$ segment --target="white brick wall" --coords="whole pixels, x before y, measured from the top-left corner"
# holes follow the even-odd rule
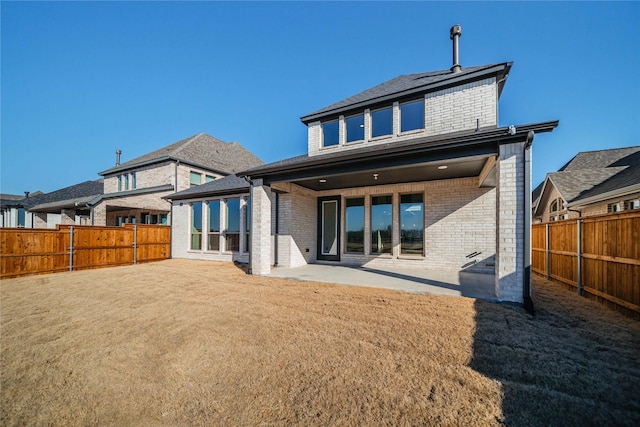
[[[525,221],[524,215],[529,213],[524,212],[524,167],[523,158],[524,142],[506,145],[501,145],[497,168],[498,184],[497,189],[497,226],[496,243],[497,247],[496,266],[496,296],[502,301],[523,302],[523,279],[524,275],[523,260],[523,252],[524,246],[523,233]],[[530,194],[530,188],[525,191]]]
[[[255,179],[251,189],[252,216],[251,231],[251,265],[252,273],[256,275],[269,275],[271,266],[273,262],[273,243],[272,232],[273,228],[272,215],[272,194],[271,190],[268,186],[264,185],[261,179]]]
[[[280,195],[280,227],[278,264],[285,267],[302,265],[316,260],[317,244],[317,197],[342,195],[341,224],[344,224],[344,198],[365,196],[365,230],[369,230],[370,216],[370,196],[393,194],[394,226],[393,240],[394,248],[392,255],[344,254],[344,235],[341,239],[341,263],[382,267],[389,266],[402,266],[408,268],[417,268],[457,270],[469,268],[473,271],[493,273],[495,269],[496,192],[495,188],[477,188],[477,177],[416,183],[367,187],[315,193],[294,185],[281,186],[289,193]],[[399,194],[424,193],[425,211],[425,257],[401,256],[399,246]],[[365,248],[371,248],[371,234],[365,231]],[[467,258],[470,253],[481,252],[477,257]]]
[[[172,208],[173,221],[172,224],[172,257],[177,258],[181,258],[216,261],[236,261],[245,263],[249,262],[249,255],[244,249],[244,247],[242,235],[244,231],[244,211],[242,208],[240,221],[241,227],[241,239],[240,252],[212,251],[206,250],[208,246],[207,223],[208,225],[208,207],[204,200],[195,200],[202,203],[203,214],[202,215],[203,225],[202,246],[202,250],[193,250],[190,248],[191,240],[191,217],[192,201],[174,201]],[[244,206],[244,198],[248,197],[248,193],[226,196],[229,198],[241,198],[241,207]],[[225,210],[222,201],[221,206],[221,223],[224,224],[224,214]]]
[[[496,127],[498,123],[497,108],[497,96],[496,81],[494,77],[426,94],[425,99],[425,129],[400,133],[400,110],[398,101],[393,103],[393,134],[387,137],[370,138],[370,115],[368,110],[362,110],[365,114],[365,143],[358,143],[346,144],[342,130],[340,138],[341,144],[331,147],[321,147],[322,135],[321,121],[313,122],[308,125],[308,152],[309,156],[338,151],[360,148],[364,145],[372,146],[422,137],[428,137],[463,131],[476,129],[478,119],[481,128]],[[344,131],[344,116],[340,116],[341,127]]]

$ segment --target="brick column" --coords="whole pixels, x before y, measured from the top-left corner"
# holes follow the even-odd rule
[[[523,153],[525,142],[501,145],[497,168],[498,182],[496,192],[496,250],[495,276],[496,280],[495,289],[497,298],[502,301],[523,303],[523,284],[524,274],[523,261],[525,214],[524,191],[524,177],[525,169]]]
[[[259,275],[270,275],[272,253],[271,236],[271,190],[269,186],[264,185],[262,179],[257,179],[253,181],[251,189],[251,201],[252,205],[251,226],[251,243],[250,266],[252,274]]]

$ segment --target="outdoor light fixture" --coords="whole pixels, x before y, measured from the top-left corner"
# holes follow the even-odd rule
[[[325,179],[319,179],[319,182],[321,183],[325,183],[328,181]]]
[[[373,174],[374,180],[377,180],[378,179],[378,175],[379,174],[375,173]]]
[[[448,166],[446,165],[440,165],[442,166],[438,166],[439,171],[440,170],[444,170],[448,168]]]

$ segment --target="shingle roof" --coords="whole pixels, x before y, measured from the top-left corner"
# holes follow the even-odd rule
[[[558,171],[547,175],[547,179],[551,182],[568,204],[575,205],[583,200],[597,198],[613,191],[633,186],[640,185],[640,146],[584,152],[580,152]]]
[[[104,193],[103,179],[92,181],[88,181],[61,189],[56,191],[31,197],[24,200],[24,207],[28,210],[33,209],[37,209],[39,205],[49,205],[56,203],[78,201],[83,201]]]
[[[195,198],[203,196],[209,196],[219,194],[229,194],[235,192],[247,192],[249,189],[249,183],[244,179],[239,177],[234,174],[203,184],[195,186],[191,188],[163,197],[169,199],[178,199]]]
[[[225,174],[233,173],[263,164],[263,162],[240,144],[236,142],[227,143],[204,133],[195,135],[108,169],[99,173],[103,176],[143,165],[166,160],[178,160],[184,163],[200,166]]]
[[[399,97],[416,92],[426,92],[435,87],[471,79],[479,78],[484,75],[501,73],[507,75],[512,63],[501,63],[461,68],[461,72],[455,73],[449,70],[402,75],[359,93],[302,117],[301,119],[305,124],[319,117],[319,116],[333,114],[345,109],[353,108],[386,100],[387,97]],[[504,82],[500,86],[501,89]]]

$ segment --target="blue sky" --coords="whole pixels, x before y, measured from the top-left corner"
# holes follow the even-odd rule
[[[238,141],[268,163],[306,152],[306,130],[299,117],[402,74],[447,69],[451,66],[450,26],[462,24],[460,63],[465,66],[511,61],[515,62],[500,101],[500,126],[560,119],[560,126],[553,133],[537,135],[533,145],[534,186],[580,151],[640,145],[640,2],[470,2],[278,2],[1,2],[1,111],[0,192],[15,194],[39,190],[47,192],[99,177],[97,173],[114,165],[116,149],[121,149],[123,162],[202,131],[226,141]]]

